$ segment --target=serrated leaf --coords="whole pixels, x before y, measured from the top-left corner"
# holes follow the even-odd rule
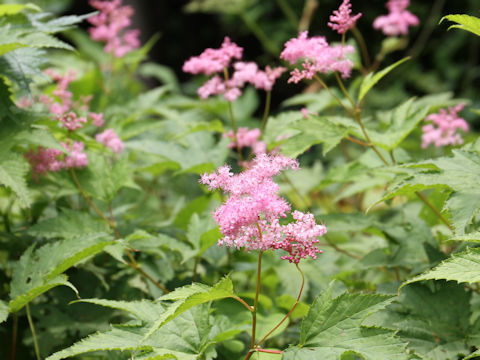
[[[377,328],[367,328],[362,326],[362,322],[369,316],[388,305],[392,300],[392,296],[373,294],[352,294],[344,293],[336,298],[332,296],[332,286],[330,286],[313,303],[309,312],[302,322],[300,333],[300,345],[288,348],[284,353],[284,360],[314,359],[339,360],[346,354],[355,354],[367,359],[409,359],[405,350],[406,344],[394,337],[394,333],[389,330]]]
[[[398,66],[404,62],[410,59],[410,57],[405,57],[384,69],[376,73],[370,73],[364,78],[360,87],[358,98],[358,102],[360,102],[374,85],[390,72]]]
[[[480,242],[480,231],[476,231],[478,232],[475,232],[463,235],[456,235],[448,239],[450,241],[465,241],[476,242]]]
[[[448,20],[457,23],[457,25],[451,25],[448,29],[456,28],[468,31],[473,33],[478,36],[480,36],[480,19],[476,17],[464,14],[450,14],[452,15],[447,15],[443,17],[440,21],[441,24],[444,20]]]
[[[4,322],[7,319],[9,311],[8,310],[8,306],[6,302],[0,300],[0,324]]]
[[[71,288],[78,296],[78,292],[74,285],[69,282],[66,275],[60,275],[52,279],[44,281],[41,285],[29,287],[25,292],[19,295],[12,299],[9,303],[9,312],[14,313],[20,310],[31,301],[40,295],[49,290],[55,287],[60,286],[66,286]]]
[[[463,285],[452,282],[435,281],[435,290],[417,283],[411,284],[403,288],[398,299],[388,308],[377,313],[368,319],[367,323],[374,323],[387,328],[398,331],[397,335],[403,340],[409,343],[408,348],[423,359],[434,360],[456,359],[458,355],[466,355],[470,353],[469,347],[467,343],[469,336],[478,332],[472,333],[469,320],[471,316],[471,292],[466,291]]]
[[[28,229],[27,233],[33,236],[37,236],[47,238],[72,238],[80,236],[102,233],[108,232],[109,228],[103,221],[89,214],[65,208],[60,214],[53,218],[41,221]]]
[[[210,337],[211,325],[209,319],[209,304],[205,304],[185,312],[156,332],[148,339],[144,341],[144,336],[149,327],[135,327],[131,326],[125,327],[113,327],[107,332],[94,334],[68,348],[51,355],[47,360],[58,360],[94,351],[109,351],[113,350],[128,351],[146,350],[148,353],[138,356],[138,359],[158,359],[168,355],[172,358],[183,360],[197,360],[211,343]],[[125,303],[120,306],[125,308]]]
[[[79,237],[47,244],[34,251],[33,245],[22,256],[16,265],[13,272],[10,294],[11,300],[9,304],[10,311],[13,312],[20,310],[25,304],[32,300],[37,296],[55,286],[62,285],[73,287],[67,280],[66,276],[60,275],[69,268],[98,253],[106,246],[114,242],[107,234],[98,234],[96,235]]]
[[[166,306],[163,304],[158,302],[156,303],[148,300],[134,301],[123,301],[100,299],[83,299],[72,302],[72,304],[79,303],[89,303],[115,309],[122,310],[131,314],[140,320],[147,324],[152,323],[155,318],[165,311]]]
[[[299,133],[288,138],[282,143],[281,152],[290,157],[294,158],[306,151],[310,147],[317,144],[323,144],[323,154],[325,155],[337,145],[346,135],[348,131],[346,127],[337,126],[326,117],[315,117],[311,116],[307,119],[299,120],[291,124],[289,128],[293,130],[299,131]]]
[[[406,165],[399,168],[400,172],[404,168],[404,174],[400,175],[396,182],[391,185],[382,199],[377,202],[378,203],[399,195],[408,195],[422,190],[434,188],[442,190],[448,189],[453,190],[445,205],[445,209],[449,211],[451,217],[451,221],[458,236],[464,234],[465,228],[470,222],[472,218],[480,207],[480,188],[478,185],[478,179],[480,175],[480,157],[477,153],[460,150],[452,150],[453,157],[444,157]]]
[[[37,76],[44,76],[40,67],[46,63],[46,52],[42,50],[33,48],[21,48],[11,51],[0,58],[0,68],[2,69],[2,73],[8,77],[13,82],[18,84],[22,90],[29,91],[29,83],[32,82],[32,77]]]
[[[25,177],[29,169],[28,165],[24,158],[17,154],[11,153],[0,154],[0,184],[9,188],[17,195],[19,202],[22,207],[27,207],[31,204],[30,194],[26,182]]]
[[[153,333],[170,321],[185,311],[195,306],[208,302],[234,296],[233,284],[229,277],[225,277],[212,287],[201,284],[195,284],[180,288],[159,298],[159,300],[176,300],[156,321],[145,336],[145,339],[149,338]]]
[[[135,186],[132,177],[133,171],[131,170],[127,157],[123,157],[113,163],[109,161],[106,157],[95,153],[89,152],[88,155],[89,165],[84,169],[77,171],[76,172],[78,179],[86,192],[95,198],[109,203],[116,195],[120,188],[127,186]]]
[[[28,18],[35,29],[42,32],[47,33],[55,33],[64,31],[70,29],[70,28],[95,14],[95,12],[93,12],[83,15],[71,15],[59,17],[55,17],[50,20],[46,20],[51,17],[51,14],[47,13],[28,14]]]
[[[408,284],[424,280],[437,280],[441,279],[448,280],[453,280],[462,283],[475,283],[480,281],[480,249],[469,249],[465,252],[451,255],[451,257],[444,261],[434,268],[403,283],[401,287],[402,287]]]

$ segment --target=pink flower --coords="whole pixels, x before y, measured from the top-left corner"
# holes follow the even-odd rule
[[[330,21],[327,25],[340,34],[344,34],[348,30],[354,27],[356,22],[362,15],[361,13],[351,16],[351,5],[350,0],[344,0],[337,11],[336,9],[330,17]]]
[[[84,125],[81,125],[87,123],[87,119],[84,117],[77,117],[76,113],[72,112],[68,112],[70,113],[63,114],[59,119],[62,124],[66,128],[70,131],[73,131],[82,127]]]
[[[92,119],[92,124],[97,127],[102,127],[104,124],[103,113],[95,113],[91,112],[88,114],[91,119]]]
[[[122,0],[103,1],[99,0],[90,0],[90,5],[100,11],[100,13],[89,18],[88,20],[94,27],[89,29],[90,36],[93,40],[100,41],[105,43],[104,51],[112,54],[116,57],[121,57],[140,46],[139,36],[141,32],[137,29],[124,31],[131,23],[130,19],[134,12],[133,8],[129,6],[122,6]]]
[[[66,155],[63,161],[62,168],[68,169],[73,168],[82,168],[88,166],[88,161],[87,154],[83,153],[84,147],[84,143],[74,141],[72,144],[70,140],[66,141],[68,142],[63,142],[62,145],[66,150],[70,152],[71,156]]]
[[[214,216],[224,237],[219,241],[219,245],[240,248],[244,247],[247,251],[257,249],[264,251],[271,249],[283,249],[290,254],[282,258],[297,263],[302,258],[310,257],[315,258],[320,251],[314,244],[318,242],[315,237],[325,234],[326,228],[322,225],[316,225],[313,215],[296,212],[292,214],[297,223],[280,226],[279,219],[286,216],[290,209],[289,204],[278,195],[278,186],[273,180],[273,176],[286,168],[298,169],[298,161],[279,155],[274,155],[261,154],[256,157],[249,168],[239,174],[232,174],[228,166],[220,167],[217,172],[202,175],[201,182],[208,186],[210,190],[219,188],[228,194],[226,201],[215,211]]]
[[[225,84],[222,79],[218,76],[214,76],[203,84],[197,91],[198,94],[200,98],[205,99],[212,95],[216,95],[224,93],[226,91],[226,87]]]
[[[63,167],[63,163],[58,157],[62,154],[60,150],[54,149],[46,149],[42,147],[39,147],[36,152],[32,150],[25,154],[25,158],[28,160],[32,168],[35,179],[38,180],[38,175],[45,175],[49,171],[55,172],[61,170]]]
[[[223,136],[232,140],[228,147],[232,149],[237,147],[241,149],[245,147],[250,147],[254,154],[258,155],[266,153],[266,146],[265,142],[259,140],[261,133],[260,129],[256,128],[251,130],[245,127],[241,127],[237,129],[237,138],[235,142],[234,132],[232,130],[224,134]]]
[[[406,10],[410,3],[410,0],[389,0],[386,5],[389,11],[388,15],[379,16],[374,20],[373,27],[378,30],[379,28],[387,36],[407,35],[409,26],[416,26],[420,23],[418,17]]]
[[[118,136],[113,129],[106,129],[105,131],[96,135],[95,138],[98,142],[104,145],[112,150],[113,152],[118,153],[122,151],[124,147],[124,145],[120,138]]]
[[[234,65],[234,72],[228,86],[240,88],[242,87],[247,83],[251,83],[255,88],[267,91],[271,91],[276,80],[286,69],[282,67],[273,68],[273,69],[267,66],[264,72],[260,70],[255,62],[236,62]]]
[[[303,213],[299,211],[293,211],[292,216],[296,222],[285,225],[282,230],[285,237],[281,241],[274,243],[274,249],[282,249],[288,252],[290,254],[282,257],[282,259],[298,264],[300,260],[309,257],[315,259],[317,258],[316,254],[323,252],[314,245],[320,241],[317,238],[326,234],[327,230],[325,226],[316,224],[314,216],[310,213]]]
[[[426,148],[433,143],[435,147],[439,147],[449,145],[455,145],[462,144],[463,140],[460,135],[456,133],[457,129],[461,129],[465,132],[469,132],[469,125],[464,119],[459,117],[458,113],[464,108],[465,104],[463,103],[453,107],[449,107],[448,110],[442,109],[436,114],[431,114],[425,118],[425,121],[429,121],[433,122],[422,127],[423,132],[422,139],[422,148]]]
[[[21,97],[16,103],[16,106],[19,108],[26,108],[32,106],[32,102],[29,98],[25,97]]]
[[[211,75],[215,73],[223,72],[223,68],[228,68],[232,59],[239,59],[242,57],[243,49],[231,41],[229,37],[225,37],[220,49],[214,49],[208,48],[202,52],[199,56],[192,57],[183,64],[183,71],[194,74],[200,74]]]
[[[334,71],[338,71],[344,78],[350,76],[353,65],[353,62],[344,56],[355,51],[352,45],[343,46],[339,45],[335,46],[330,46],[327,42],[324,37],[317,36],[309,38],[307,30],[299,34],[297,38],[291,39],[286,43],[280,57],[292,64],[296,64],[298,60],[303,59],[303,70],[294,69],[291,73],[291,77],[288,82],[298,82],[303,79],[312,79],[317,72],[326,73]]]

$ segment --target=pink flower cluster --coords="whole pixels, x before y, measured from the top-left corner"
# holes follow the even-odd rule
[[[374,20],[373,27],[378,30],[382,30],[385,35],[390,36],[407,35],[409,26],[416,26],[420,23],[418,17],[406,10],[410,3],[410,0],[389,0],[386,5],[389,11],[388,15],[379,16]]]
[[[237,129],[237,135],[236,139],[233,131],[231,130],[224,134],[223,136],[232,140],[228,147],[232,149],[237,148],[242,149],[246,147],[250,147],[253,153],[258,156],[258,155],[266,153],[266,142],[259,140],[261,136],[261,131],[257,128],[250,130],[245,127],[241,127]]]
[[[457,129],[461,129],[465,132],[469,132],[469,126],[465,120],[457,115],[464,108],[465,104],[463,103],[453,107],[449,107],[448,110],[442,109],[436,114],[432,114],[426,117],[425,120],[433,122],[422,127],[423,132],[422,139],[422,148],[427,148],[430,144],[434,144],[435,147],[439,147],[449,145],[455,145],[462,144],[463,140],[460,135],[461,134],[456,133]]]
[[[328,24],[329,27],[336,31],[340,34],[344,34],[350,29],[354,27],[356,22],[362,15],[361,13],[351,16],[351,5],[350,0],[344,0],[337,11],[336,9],[330,17],[330,21]]]
[[[66,150],[70,152],[71,156],[63,154],[60,150],[54,149],[48,149],[40,147],[35,151],[31,150],[25,154],[25,157],[29,162],[32,167],[34,178],[38,180],[38,175],[45,175],[48,171],[55,172],[65,169],[76,168],[82,168],[88,166],[88,160],[87,155],[83,152],[84,148],[84,144],[80,142],[72,142],[68,141],[61,144]]]
[[[345,78],[350,76],[353,65],[353,62],[344,56],[354,52],[354,47],[350,45],[342,46],[343,45],[330,46],[324,37],[318,36],[308,38],[308,31],[300,33],[298,37],[291,39],[284,44],[284,49],[279,57],[287,61],[292,65],[297,63],[300,59],[304,60],[303,65],[303,70],[294,69],[291,73],[291,78],[287,81],[297,83],[303,79],[312,79],[317,72],[321,73],[325,73],[338,71]]]
[[[133,8],[129,6],[122,6],[122,0],[103,1],[101,0],[90,0],[90,5],[100,11],[100,13],[89,18],[88,20],[94,27],[89,29],[90,36],[94,40],[106,43],[104,51],[112,54],[116,57],[121,57],[140,46],[139,36],[141,32],[137,29],[124,31],[131,23],[131,17],[134,12]]]
[[[267,91],[271,90],[276,80],[286,70],[283,67],[271,68],[267,66],[265,71],[259,70],[258,66],[253,62],[244,62],[238,61],[233,64],[234,72],[230,79],[223,79],[218,74],[227,71],[233,59],[242,59],[243,49],[231,41],[229,37],[225,37],[224,41],[219,49],[213,49],[209,48],[204,51],[198,56],[192,57],[183,64],[183,71],[194,74],[215,75],[201,86],[197,91],[200,98],[205,99],[212,95],[218,95],[222,94],[227,101],[235,101],[241,94],[241,90],[248,82],[258,89]]]
[[[120,138],[118,136],[113,129],[106,129],[105,131],[96,135],[95,138],[98,142],[104,145],[112,150],[113,152],[118,153],[122,151],[124,147],[124,145]]]
[[[292,214],[297,223],[281,225],[279,219],[286,216],[290,209],[289,204],[278,195],[279,187],[273,180],[273,176],[285,169],[298,169],[298,161],[279,155],[260,154],[252,162],[252,166],[239,174],[233,174],[228,166],[220,167],[217,172],[202,175],[201,182],[208,186],[210,190],[219,188],[228,194],[226,201],[215,211],[214,216],[224,237],[219,241],[219,245],[234,246],[239,249],[244,247],[247,251],[257,249],[264,251],[271,249],[282,249],[290,253],[284,259],[297,263],[308,256],[316,259],[316,254],[321,252],[314,244],[318,242],[316,238],[326,233],[326,227],[322,225],[317,225],[312,215],[296,211]]]

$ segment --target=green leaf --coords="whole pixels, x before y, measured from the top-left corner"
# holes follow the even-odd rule
[[[335,147],[346,135],[348,131],[347,128],[336,125],[326,117],[317,117],[311,116],[307,119],[302,119],[297,121],[290,125],[289,129],[299,132],[299,133],[288,138],[282,143],[281,152],[290,157],[294,158],[303,153],[312,146],[318,144],[323,144],[323,154],[325,155]]]
[[[453,280],[458,282],[473,283],[480,282],[480,249],[469,249],[465,252],[451,255],[451,257],[444,261],[434,268],[403,283],[401,287],[405,286],[405,285],[423,280],[440,280],[438,279]]]
[[[8,306],[6,302],[0,300],[0,324],[4,322],[7,319],[9,311],[8,310]]]
[[[46,62],[46,52],[42,50],[33,48],[20,48],[0,57],[0,68],[3,74],[7,76],[11,81],[18,84],[23,91],[28,92],[29,90],[29,84],[34,76],[45,76],[42,72],[41,68]]]
[[[145,338],[149,337],[156,331],[170,321],[185,311],[195,306],[208,302],[234,296],[233,284],[229,277],[225,277],[212,287],[197,283],[177,289],[174,291],[159,298],[158,300],[176,300],[155,322],[146,335]]]
[[[89,235],[108,232],[109,228],[103,221],[89,214],[65,208],[60,214],[53,218],[42,221],[29,228],[26,232],[33,236],[48,238],[72,238],[85,235]]]
[[[360,87],[358,98],[357,102],[360,102],[374,85],[391,71],[404,62],[410,59],[410,57],[405,57],[384,69],[376,73],[370,73],[364,78]]]
[[[83,299],[72,302],[72,304],[79,303],[89,303],[115,309],[122,310],[126,312],[131,314],[140,320],[147,324],[152,323],[155,318],[165,311],[165,305],[159,302],[156,303],[148,300],[134,301],[121,301],[101,299]]]
[[[462,359],[465,360],[474,359],[478,357],[480,357],[480,349],[476,350],[475,352],[464,358]]]
[[[82,170],[76,171],[77,176],[82,186],[87,193],[97,199],[109,202],[115,197],[120,188],[126,186],[135,187],[132,177],[133,172],[130,168],[127,156],[123,157],[113,163],[104,156],[96,153],[89,152],[88,155],[89,163],[88,167]]]
[[[45,292],[55,287],[60,286],[66,286],[71,288],[78,296],[78,292],[76,288],[71,283],[67,281],[67,275],[60,275],[52,279],[43,282],[39,285],[30,287],[23,293],[19,295],[12,299],[9,303],[9,312],[14,313],[20,310],[27,304],[34,299]]]
[[[22,207],[26,207],[30,206],[31,200],[29,191],[27,187],[25,177],[29,169],[28,165],[24,158],[17,154],[12,153],[0,154],[0,184],[10,188],[18,197],[19,203]]]
[[[480,157],[478,153],[461,150],[452,150],[453,157],[444,157],[406,165],[398,168],[399,172],[403,172],[390,186],[383,198],[376,203],[378,203],[399,195],[408,195],[422,190],[434,188],[442,190],[450,189],[452,192],[445,204],[444,209],[448,210],[451,218],[451,222],[455,229],[457,235],[463,235],[466,227],[480,207],[480,188],[478,185],[478,179],[480,175]]]
[[[78,237],[74,238],[47,244],[35,251],[32,245],[22,256],[16,265],[13,272],[10,294],[11,300],[9,304],[10,312],[15,312],[19,310],[26,304],[33,299],[44,292],[55,286],[62,285],[73,287],[67,280],[66,276],[60,275],[69,268],[100,252],[106,246],[113,243],[110,236],[103,234],[98,234],[94,235]]]
[[[480,231],[476,231],[478,232],[475,232],[463,235],[456,235],[448,239],[450,241],[463,241],[476,242],[480,242]]]
[[[362,326],[362,322],[369,316],[383,308],[392,301],[392,297],[387,295],[369,294],[352,294],[344,293],[336,298],[332,296],[333,289],[331,285],[313,303],[308,314],[302,322],[300,330],[300,345],[288,348],[284,353],[284,360],[320,359],[331,360],[340,360],[345,354],[355,354],[365,359],[408,359],[405,349],[406,344],[395,338],[392,331],[379,328],[367,328]]]
[[[441,24],[444,20],[448,20],[457,23],[457,25],[451,25],[448,29],[456,28],[465,30],[473,33],[478,36],[480,36],[480,19],[476,17],[464,14],[453,14],[451,15],[447,15],[443,17],[440,21]]]
[[[23,10],[25,9],[29,9],[38,11],[42,10],[39,7],[31,3],[27,3],[29,4],[1,4],[0,7],[0,18],[1,16],[10,15],[14,15],[19,13]]]
[[[140,359],[160,359],[170,354],[169,358],[184,360],[196,360],[207,350],[208,346],[214,343],[211,338],[211,327],[209,313],[210,308],[209,304],[204,304],[193,309],[187,310],[161,329],[157,331],[148,339],[143,339],[149,327],[131,326],[114,326],[108,332],[94,334],[68,348],[51,355],[47,360],[58,360],[94,351],[110,351],[114,350],[125,351],[138,351],[145,350],[149,352],[137,358]],[[107,306],[126,308],[125,303],[115,302]],[[151,318],[156,315],[156,309],[150,313]],[[140,302],[132,302],[131,308]],[[156,304],[150,302],[152,306],[160,306]],[[149,301],[144,301],[142,307]],[[142,317],[148,314],[144,313]]]
[[[416,283],[405,286],[402,290],[398,299],[386,309],[375,314],[366,323],[375,324],[397,331],[397,335],[403,340],[409,343],[408,348],[423,359],[434,360],[457,359],[458,355],[468,355],[470,351],[467,341],[470,336],[479,333],[470,327],[471,307],[471,292],[466,291],[463,285],[452,282],[437,281],[434,286],[435,290],[430,287]]]

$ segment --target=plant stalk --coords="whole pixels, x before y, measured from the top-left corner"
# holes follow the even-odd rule
[[[16,345],[18,329],[18,315],[16,312],[13,316],[12,338],[11,353],[11,360],[15,360]]]
[[[261,263],[262,259],[263,251],[259,252],[257,267],[257,275],[256,290],[252,312],[252,327],[251,342],[249,351],[246,356],[244,360],[248,360],[253,354],[252,350],[255,349],[255,343],[257,318],[258,300],[260,290],[261,272]],[[257,227],[259,231],[260,241],[262,238],[262,232],[257,222]]]
[[[29,325],[32,335],[34,345],[35,353],[37,360],[41,360],[40,354],[37,337],[36,334],[32,318],[31,316],[29,304],[27,302],[26,307],[27,317]]]
[[[303,272],[300,268],[298,264],[296,264],[296,267],[300,273],[302,278],[302,282],[300,290],[295,303],[291,309],[279,323],[261,339],[255,346],[256,347],[260,346],[283,322],[290,316],[295,309],[299,302],[304,288],[305,281],[305,277]]]
[[[271,101],[271,91],[267,91],[266,94],[265,107],[262,119],[261,126],[260,131],[261,129],[262,136],[266,126],[270,109]]]

